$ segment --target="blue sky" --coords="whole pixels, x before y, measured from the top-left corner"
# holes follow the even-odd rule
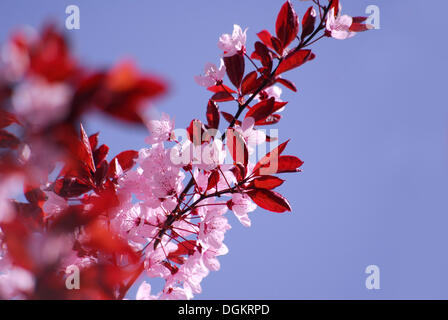
[[[447,65],[445,19],[448,3],[417,0],[344,0],[344,13],[361,16],[369,4],[377,5],[381,10],[381,29],[362,34],[345,41],[325,39],[313,47],[317,59],[286,75],[299,87],[297,95],[284,90],[283,100],[290,101],[279,126],[280,139],[292,138],[287,151],[305,160],[304,173],[289,176],[280,190],[290,201],[294,211],[290,214],[278,215],[259,209],[251,215],[253,226],[248,230],[231,218],[233,228],[227,233],[226,242],[231,252],[220,259],[223,268],[204,279],[201,299],[309,299],[448,298],[447,218],[448,146],[447,142],[448,114],[445,99]],[[0,38],[3,42],[12,29],[20,25],[40,26],[48,18],[53,18],[63,29],[66,5],[77,4],[81,12],[81,29],[67,32],[81,61],[92,66],[108,66],[123,58],[133,58],[144,69],[164,76],[171,85],[170,94],[156,105],[157,109],[175,116],[177,127],[186,127],[192,118],[203,118],[209,94],[193,82],[193,76],[200,73],[206,61],[217,63],[221,54],[216,45],[220,33],[230,33],[234,22],[248,28],[249,48],[256,40],[255,33],[263,29],[273,30],[277,13],[283,1],[238,0],[218,1],[110,1],[2,0],[1,5]],[[85,122],[90,132],[102,131],[102,140],[110,145],[113,153],[126,149],[143,147],[146,132],[106,119],[95,117]],[[381,290],[365,289],[365,268],[371,264],[379,265],[381,272]],[[293,1],[298,13],[303,14],[308,6],[305,2]],[[236,106],[228,104],[221,108],[231,113]]]

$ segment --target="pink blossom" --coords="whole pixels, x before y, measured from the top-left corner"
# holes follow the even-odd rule
[[[216,206],[207,207],[207,214],[203,221],[200,224],[200,231],[198,237],[199,242],[204,249],[211,247],[219,249],[222,245],[226,231],[231,228],[226,217],[222,216],[220,212],[216,211]]]
[[[249,227],[251,226],[251,222],[247,214],[257,209],[257,205],[245,194],[236,193],[232,195],[232,199],[229,202],[229,206],[230,208],[238,219],[244,226]]]
[[[43,209],[45,213],[47,218],[52,217],[58,215],[68,208],[68,204],[67,200],[59,196],[55,193],[50,191],[51,192],[46,192],[47,198],[43,206]]]
[[[69,103],[73,93],[69,85],[62,83],[50,83],[42,78],[35,77],[19,84],[14,91],[12,98],[12,104],[16,113],[27,122],[36,127],[42,127],[63,119],[69,113]]]
[[[12,220],[15,216],[14,211],[10,203],[10,198],[14,198],[21,188],[23,184],[23,177],[19,175],[11,175],[4,177],[0,176],[0,222],[8,222]]]
[[[0,275],[0,298],[4,299],[21,298],[23,294],[32,291],[34,287],[35,283],[33,275],[28,271],[19,267],[14,267],[5,273]]]
[[[244,139],[246,143],[249,154],[252,154],[255,150],[254,146],[262,144],[266,141],[266,134],[262,131],[254,128],[255,122],[252,117],[248,117],[243,120],[241,126],[235,126],[236,130],[240,132]]]
[[[274,97],[276,102],[282,102],[281,98],[280,97],[282,93],[282,88],[276,85],[273,85],[265,89],[259,94],[255,97],[258,101],[268,99],[272,97]]]
[[[331,9],[327,15],[326,28],[333,38],[340,40],[342,40],[353,37],[357,33],[349,30],[353,22],[353,17],[346,15],[341,16],[340,12],[342,7],[340,5],[338,14],[336,17],[334,8]]]
[[[246,37],[247,27],[243,32],[240,26],[235,24],[232,35],[228,34],[224,34],[219,38],[218,47],[224,51],[224,57],[228,57],[245,51]]]
[[[219,70],[216,65],[211,63],[206,63],[204,71],[204,75],[196,76],[194,78],[197,84],[201,85],[199,86],[210,87],[215,85],[219,82],[221,82],[224,77],[226,73],[226,68],[222,59],[221,60]]]
[[[173,287],[169,287],[165,288],[161,296],[160,297],[161,300],[189,300],[193,298],[193,293],[192,295],[191,289],[187,288]]]
[[[151,285],[145,281],[141,283],[136,294],[136,299],[139,300],[154,300],[158,299],[158,296],[151,295]]]
[[[161,120],[151,120],[147,122],[147,126],[150,133],[150,136],[144,141],[149,144],[154,144],[162,142],[171,140],[173,129],[174,131],[174,120],[170,119],[169,115],[162,113]]]
[[[217,256],[226,255],[229,251],[227,246],[224,244],[222,244],[221,248],[217,249],[213,248],[210,248],[204,252],[202,257],[204,265],[210,270],[213,271],[218,271],[220,268],[220,263],[218,259],[216,258]]]

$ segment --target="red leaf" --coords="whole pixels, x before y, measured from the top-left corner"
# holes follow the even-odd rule
[[[280,40],[277,38],[273,36],[271,39],[271,42],[273,46],[275,51],[281,56],[283,55],[283,52],[284,48]]]
[[[208,179],[208,183],[206,191],[207,191],[216,187],[218,183],[220,178],[220,174],[219,174],[218,170],[213,170],[210,175]]]
[[[78,149],[78,158],[94,173],[96,169],[94,163],[92,151],[89,139],[82,125],[82,123],[80,126],[81,142]]]
[[[232,123],[233,119],[234,121],[234,116],[226,112],[222,111],[220,111],[221,114],[227,122]],[[237,120],[235,122],[236,125],[241,125],[241,121]]]
[[[282,116],[279,114],[271,114],[266,118],[262,120],[255,122],[255,125],[259,126],[268,125],[272,125],[277,123],[281,120]]]
[[[255,71],[251,71],[253,72],[248,73],[244,78],[241,85],[241,89],[242,95],[245,95],[256,89],[258,87],[257,84],[256,79],[257,81],[257,72]]]
[[[12,124],[13,123],[20,124],[15,115],[6,111],[0,109],[0,129],[4,128]]]
[[[252,53],[252,58],[260,60],[263,66],[267,67],[267,71],[264,72],[269,74],[272,68],[272,58],[269,50],[266,46],[266,45],[258,41],[254,44],[255,50],[253,54]]]
[[[189,256],[194,254],[197,245],[196,244],[196,240],[187,240],[180,242],[177,244],[178,246],[176,250],[172,252],[169,253],[167,259],[177,263],[182,264],[184,263],[184,259],[180,256],[184,255],[188,255]]]
[[[260,31],[262,32],[257,33],[257,35],[261,41],[262,41],[264,45],[274,50],[275,50],[272,44],[271,40],[272,36],[269,31],[265,30]]]
[[[131,150],[127,150],[120,153],[115,157],[114,157],[110,163],[110,166],[109,173],[114,174],[116,169],[115,164],[115,160],[116,158],[118,162],[123,171],[127,171],[133,167],[139,154],[138,151]]]
[[[246,113],[245,118],[247,118],[252,117],[255,121],[256,122],[264,119],[274,112],[275,97],[272,97],[266,100],[263,100],[255,105]]]
[[[98,139],[99,133],[96,133],[92,135],[89,137],[90,147],[91,145],[91,150],[96,150],[98,143]]]
[[[208,128],[217,129],[218,129],[220,120],[220,116],[217,104],[213,101],[209,100],[207,107],[206,117],[207,119]]]
[[[246,167],[240,163],[236,163],[235,166],[230,169],[239,183],[241,181],[246,177],[247,171]]]
[[[101,162],[105,159],[109,151],[109,147],[108,146],[103,144],[99,148],[94,151],[93,155],[96,166],[98,167]]]
[[[349,29],[350,31],[355,32],[362,32],[367,31],[373,28],[369,25],[361,23],[355,23],[353,22]]]
[[[261,189],[257,189],[246,192],[256,204],[262,208],[272,212],[282,213],[286,211],[290,211],[292,210],[289,203],[283,196],[276,192],[271,190]]]
[[[329,10],[334,9],[334,13],[335,17],[338,15],[339,11],[339,0],[333,0]]]
[[[299,30],[298,19],[293,7],[289,1],[288,1],[283,4],[277,17],[276,24],[276,32],[277,38],[282,42],[282,48],[286,48],[294,39],[297,35]]]
[[[234,162],[235,163],[241,163],[245,166],[247,166],[249,155],[247,147],[245,143],[244,139],[239,132],[232,128],[227,129],[227,138],[226,140],[227,146]]]
[[[296,88],[295,84],[288,80],[283,78],[278,77],[275,81],[282,84],[286,87],[293,91],[293,92],[297,92],[297,88]]]
[[[62,178],[55,181],[53,188],[54,192],[60,196],[65,198],[76,197],[81,195],[91,190],[92,186],[84,183],[80,180],[76,178]]]
[[[301,38],[303,39],[314,31],[316,18],[317,15],[315,9],[311,6],[306,12],[302,20],[302,31]]]
[[[189,128],[188,126],[187,131],[189,135],[189,140],[194,143],[194,145],[198,146],[202,144],[207,141],[208,141],[207,137],[204,133],[206,132],[204,126],[201,121],[197,119],[193,119],[190,123]]]
[[[284,155],[286,156],[280,156],[278,159],[278,168],[276,172],[276,173],[295,172],[299,171],[299,169],[298,168],[302,166],[304,162],[300,159],[294,156]]]
[[[229,87],[223,84],[219,84],[221,85],[217,85],[209,87],[206,89],[208,90],[215,93],[223,92],[232,93],[236,93],[236,91],[235,91]]]
[[[289,142],[289,140],[287,140],[287,141],[281,144],[273,150],[265,155],[255,166],[253,170],[253,175],[258,175],[260,170],[259,171],[260,168],[268,166],[272,160],[278,161],[277,160],[278,158],[284,150]]]
[[[253,180],[252,182],[255,188],[258,189],[266,189],[270,190],[275,188],[283,184],[284,180],[281,179],[277,177],[268,175],[270,176],[265,176],[259,177]]]
[[[300,66],[309,60],[313,59],[314,57],[310,50],[306,49],[308,50],[301,50],[293,52],[287,55],[280,63],[274,75],[278,75],[285,72],[298,67]]]
[[[353,17],[353,23],[362,23],[366,21],[367,19],[367,17],[359,16],[357,17]]]
[[[232,83],[237,88],[239,88],[244,74],[245,64],[244,56],[241,54],[236,54],[234,55],[229,57],[225,57],[223,58],[225,66],[226,66],[226,71],[229,78]]]
[[[24,187],[24,194],[29,203],[34,204],[40,205],[42,203],[46,200],[46,196],[44,192],[38,186],[30,184],[25,184]]]
[[[216,102],[220,102],[233,101],[234,99],[234,98],[230,93],[223,91],[222,91],[214,94],[210,99]]]
[[[5,130],[1,129],[0,130],[0,148],[9,148],[16,149],[20,143],[20,140],[14,135]]]

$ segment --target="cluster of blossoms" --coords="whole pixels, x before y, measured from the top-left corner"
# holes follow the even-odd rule
[[[153,293],[149,282],[145,281],[138,287],[136,299],[190,299],[201,291],[201,282],[209,273],[220,268],[218,257],[229,252],[224,242],[225,232],[231,228],[226,213],[231,212],[246,228],[251,225],[250,214],[258,207],[277,213],[292,211],[289,202],[274,190],[285,182],[277,174],[300,171],[303,162],[297,157],[283,154],[289,140],[280,144],[259,128],[278,123],[287,103],[281,99],[282,86],[295,92],[295,85],[280,75],[315,58],[308,46],[323,36],[343,39],[370,28],[362,23],[366,19],[341,16],[339,1],[331,0],[325,6],[314,0],[317,7],[311,6],[300,21],[289,0],[282,7],[277,18],[274,37],[266,30],[261,31],[250,56],[246,42],[246,31],[236,24],[232,34],[223,34],[217,45],[224,52],[219,67],[208,62],[203,75],[195,77],[196,82],[211,92],[206,111],[206,123],[195,118],[181,135],[171,118],[163,113],[161,119],[146,120],[142,116],[145,103],[165,92],[166,87],[160,78],[139,73],[131,63],[122,63],[110,70],[97,71],[83,67],[71,56],[65,39],[50,26],[39,35],[18,33],[5,46],[1,58],[0,81],[0,298],[123,299],[140,276],[165,279],[162,291]],[[149,131],[148,148],[123,151],[108,161],[108,146],[99,142],[99,133],[88,135],[82,126],[78,130],[80,118],[93,109],[136,125],[146,125]],[[73,265],[81,270],[80,290],[67,290],[64,275]],[[257,147],[270,142],[270,151],[253,162]],[[220,110],[219,103],[232,102],[238,106],[234,114]],[[227,122],[225,129],[220,133],[221,118]],[[245,72],[247,60],[255,70]],[[24,196],[21,202],[19,194],[22,188]],[[226,74],[230,84],[224,84]]]

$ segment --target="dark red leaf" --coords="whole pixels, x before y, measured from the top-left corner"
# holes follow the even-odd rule
[[[1,109],[0,110],[0,129],[4,128],[14,123],[19,124],[20,124],[16,117],[16,116],[11,113],[8,112]]]
[[[299,169],[298,168],[302,166],[304,162],[300,159],[294,156],[284,155],[285,156],[280,156],[278,159],[278,168],[276,172],[276,173],[295,172],[299,171]]]
[[[311,6],[306,12],[302,20],[302,31],[301,38],[303,39],[314,31],[316,18],[317,14],[314,8],[314,7]]]
[[[206,191],[210,190],[211,189],[215,188],[219,181],[220,177],[219,171],[217,170],[213,170],[210,175],[208,179],[208,183]]]
[[[46,196],[45,194],[38,186],[30,184],[25,184],[24,187],[24,194],[27,200],[32,204],[40,205],[41,204],[46,200]]]
[[[88,168],[94,173],[96,169],[94,163],[93,155],[89,139],[82,125],[82,123],[80,126],[81,142],[78,149],[78,159],[88,166]]]
[[[99,148],[94,151],[93,155],[96,166],[98,167],[101,162],[106,158],[109,151],[109,147],[108,146],[103,144]]]
[[[260,31],[262,32],[257,33],[257,35],[264,45],[274,50],[275,50],[272,44],[271,40],[272,36],[269,31],[265,30]]]
[[[196,247],[197,249],[196,240],[187,240],[180,242],[177,244],[178,246],[176,250],[172,252],[169,253],[167,259],[171,261],[179,264],[183,264],[185,262],[185,258],[181,256],[189,255],[187,256],[189,256],[194,254]],[[166,266],[169,268],[171,267]]]
[[[233,101],[234,99],[234,98],[230,93],[223,91],[222,91],[214,94],[210,99],[216,102],[220,102]]]
[[[232,123],[232,122],[234,119],[233,115],[230,114],[226,112],[222,111],[220,111],[221,114],[227,122]],[[241,125],[241,121],[237,120],[236,119],[235,124],[240,125]]]
[[[339,12],[339,0],[332,0],[331,7],[330,5],[330,10],[333,9],[334,9],[334,15],[337,16]]]
[[[245,166],[244,166],[240,163],[236,163],[235,166],[230,169],[239,183],[241,181],[246,177],[247,171],[247,170]]]
[[[241,54],[236,54],[234,55],[229,57],[225,57],[223,58],[225,66],[226,66],[226,71],[229,78],[233,85],[237,88],[239,88],[244,74],[245,64],[245,60],[243,55]]]
[[[189,135],[189,140],[196,146],[198,146],[209,140],[207,135],[205,134],[206,132],[204,126],[201,121],[197,119],[193,119],[190,123],[189,128],[188,126],[187,131]]]
[[[361,23],[355,23],[353,22],[349,29],[350,31],[355,32],[362,32],[370,30],[372,27],[369,25]]]
[[[223,92],[232,93],[236,93],[236,91],[227,86],[223,84],[219,84],[219,85],[212,86],[207,88],[207,90],[208,90],[215,93]]]
[[[273,161],[277,161],[278,158],[284,150],[289,142],[289,140],[287,140],[287,141],[281,144],[273,150],[265,155],[255,166],[253,170],[253,174],[256,175],[260,174],[260,170],[259,169],[263,167],[269,166],[270,162]],[[269,174],[271,173],[266,173]]]
[[[280,40],[277,38],[273,36],[271,39],[271,42],[273,46],[275,51],[281,56],[283,55],[283,52],[284,48]]]
[[[5,130],[1,129],[0,130],[0,148],[9,148],[16,149],[20,143],[20,140],[14,135]]]
[[[131,150],[127,150],[120,153],[115,157],[111,160],[109,168],[108,175],[110,177],[115,177],[117,174],[117,168],[115,160],[117,160],[120,166],[123,171],[124,172],[132,168],[134,165],[138,156],[138,151]]]
[[[263,189],[257,189],[246,192],[256,204],[262,208],[272,212],[282,213],[286,211],[292,211],[291,207],[289,203],[283,196],[276,192],[271,190]]]
[[[260,60],[263,66],[267,67],[267,71],[264,72],[269,74],[272,68],[272,58],[269,50],[266,46],[266,45],[258,41],[254,44],[255,49],[254,53],[251,56],[252,58]]]
[[[76,178],[63,178],[56,180],[53,186],[54,192],[60,196],[65,198],[76,197],[81,195],[91,190],[92,186],[84,183],[80,180]]]
[[[293,92],[297,92],[297,88],[296,88],[295,84],[288,80],[283,78],[278,77],[275,81],[282,84],[286,87],[293,91]]]
[[[266,118],[256,122],[255,121],[255,125],[259,126],[268,125],[272,125],[277,123],[281,120],[282,116],[279,114],[271,114]]]
[[[305,63],[306,62],[313,59],[315,57],[314,56],[311,51],[311,50],[306,49],[308,50],[301,50],[293,52],[287,55],[280,63],[274,75],[278,75],[285,72],[298,67]]]
[[[274,189],[282,184],[285,181],[277,177],[268,175],[269,176],[265,176],[259,177],[257,178],[252,181],[253,186],[257,189],[267,189],[269,190]]]
[[[92,151],[96,150],[96,149],[98,145],[98,139],[99,133],[96,133],[92,135],[89,138],[89,140],[91,148]]]
[[[289,1],[286,1],[283,5],[277,17],[276,24],[276,33],[277,37],[281,42],[283,48],[286,48],[294,39],[297,35],[299,30],[298,18],[294,10],[294,9]]]
[[[256,122],[265,119],[274,112],[275,97],[272,97],[266,100],[263,100],[255,105],[246,113],[245,118],[247,118],[252,117],[255,121]]]
[[[245,143],[244,139],[239,132],[232,128],[227,129],[227,137],[226,141],[228,149],[235,163],[241,163],[245,166],[247,166],[249,155],[247,147]]]
[[[364,23],[367,19],[367,17],[359,16],[357,17],[353,17],[353,23]]]
[[[217,129],[219,128],[220,116],[218,106],[214,101],[210,100],[209,101],[207,106],[207,110],[206,115],[208,128]]]
[[[241,89],[242,95],[245,95],[256,89],[258,87],[257,84],[257,72],[255,71],[251,71],[253,72],[248,73],[244,78],[241,85]]]

